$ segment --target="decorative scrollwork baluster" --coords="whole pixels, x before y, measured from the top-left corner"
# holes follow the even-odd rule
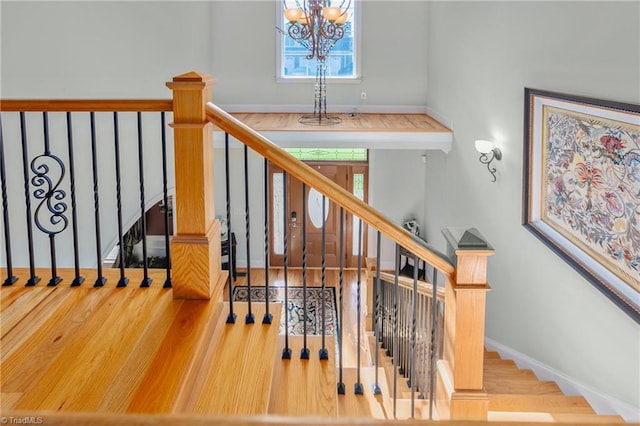
[[[59,188],[65,175],[65,167],[63,162],[56,156],[50,153],[47,146],[44,154],[38,155],[31,161],[30,168],[34,175],[31,179],[31,183],[35,189],[33,193],[34,198],[40,201],[35,210],[34,217],[34,223],[38,229],[49,236],[51,260],[51,269],[52,275],[48,285],[55,286],[62,280],[57,274],[55,244],[55,236],[67,228],[68,220],[65,214],[67,210],[66,197],[66,192]]]

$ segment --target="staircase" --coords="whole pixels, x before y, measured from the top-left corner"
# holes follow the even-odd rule
[[[625,423],[620,416],[597,415],[585,399],[580,396],[565,396],[555,382],[539,380],[532,371],[518,368],[512,360],[503,360],[497,352],[490,352],[486,351],[484,361],[484,384],[489,396],[489,409],[488,420],[493,421],[564,422],[589,423]]]
[[[382,394],[373,396],[376,369],[367,355],[359,377],[365,395],[354,395],[354,385],[358,379],[357,368],[348,365],[342,372],[347,394],[338,396],[335,342],[330,336],[326,339],[329,361],[319,361],[320,336],[308,336],[310,360],[301,360],[302,337],[288,336],[293,359],[281,360],[284,336],[277,335],[282,306],[272,304],[273,325],[260,324],[265,306],[255,302],[251,308],[258,322],[245,325],[246,303],[233,303],[237,317],[236,324],[226,324],[227,302],[182,301],[172,299],[169,291],[158,288],[55,288],[39,286],[34,288],[2,287],[3,342],[12,342],[11,350],[2,353],[2,412],[29,413],[44,411],[203,415],[259,415],[406,419],[411,417],[411,392],[405,377],[397,376],[397,400],[394,408],[393,393],[394,367],[383,349],[378,347],[380,362],[378,381]],[[501,359],[496,352],[485,352],[484,384],[489,396],[489,421],[568,422],[624,422],[621,417],[597,415],[582,397],[565,396],[554,382],[539,381],[530,370],[519,369],[513,361]],[[416,399],[414,405],[415,419],[428,419],[429,409],[427,401]],[[374,339],[369,337],[371,353],[376,349]]]

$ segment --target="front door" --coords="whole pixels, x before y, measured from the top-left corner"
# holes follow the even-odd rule
[[[325,266],[330,267],[338,267],[340,263],[340,208],[316,191],[308,186],[303,189],[302,183],[295,178],[287,175],[287,205],[284,207],[283,181],[283,171],[272,166],[270,171],[272,196],[271,221],[271,265],[276,266],[283,266],[284,242],[284,217],[286,217],[289,266],[301,268],[303,261],[303,212],[306,208],[306,263],[308,267],[322,267],[322,233],[324,224],[325,240]],[[311,163],[309,165],[325,176],[366,201],[366,165],[355,165],[340,163]],[[357,230],[353,225],[353,217],[346,213],[343,221],[344,247],[344,266],[349,267],[356,266],[353,253],[357,246],[352,243],[357,240]],[[366,255],[366,247],[363,243],[363,255]]]

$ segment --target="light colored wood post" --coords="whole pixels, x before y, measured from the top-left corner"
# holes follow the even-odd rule
[[[443,360],[438,363],[438,407],[440,415],[453,420],[486,420],[488,411],[488,397],[483,385],[483,373],[486,293],[490,288],[486,280],[487,266],[487,257],[495,253],[476,229],[470,229],[463,233],[448,229],[443,231],[448,244],[449,255],[456,260],[454,281],[447,281],[445,292],[445,328]]]
[[[194,72],[190,72],[176,77],[166,85],[173,91],[173,115],[175,171],[176,195],[175,206],[177,229],[171,245],[172,277],[174,298],[189,299],[211,299],[220,289],[215,288],[221,273],[220,246],[220,226],[214,215],[213,161],[212,124],[207,121],[205,113],[205,104],[211,100],[211,92],[214,81],[211,76]]]

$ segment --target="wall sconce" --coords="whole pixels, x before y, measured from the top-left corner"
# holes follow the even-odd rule
[[[487,165],[487,168],[493,177],[492,182],[496,182],[496,173],[497,169],[495,167],[491,167],[491,163],[494,159],[499,161],[502,157],[501,150],[495,146],[494,142],[486,140],[475,140],[475,146],[476,150],[481,153],[479,159],[481,163]]]

